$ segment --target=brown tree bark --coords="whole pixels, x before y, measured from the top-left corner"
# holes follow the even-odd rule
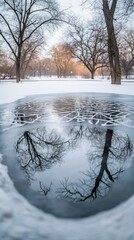
[[[111,6],[111,8],[109,7],[108,0],[103,0],[103,11],[106,23],[107,30],[108,36],[108,47],[109,61],[110,67],[111,79],[111,83],[114,84],[121,84],[121,71],[119,55],[119,51],[115,34],[114,26],[113,22],[114,18],[114,13],[116,8],[117,2],[119,0],[113,0]]]
[[[20,59],[18,56],[16,59],[16,83],[19,83],[21,78],[21,68]]]

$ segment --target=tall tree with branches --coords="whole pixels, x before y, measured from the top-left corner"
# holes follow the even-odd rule
[[[89,71],[91,75],[91,78],[94,79],[95,74],[96,70],[107,66],[107,47],[105,30],[102,25],[98,22],[89,22],[86,24],[84,24],[79,21],[75,19],[71,22],[71,26],[68,31],[68,43],[69,41],[68,47],[73,57],[77,59],[84,64],[84,65]]]
[[[121,84],[121,71],[119,53],[119,47],[117,42],[117,38],[115,24],[115,20],[119,19],[118,18],[118,14],[123,17],[128,16],[133,13],[134,7],[134,0],[98,0],[94,1],[84,0],[81,2],[85,3],[88,2],[88,3],[93,5],[93,3],[95,4],[94,6],[98,8],[99,5],[99,7],[103,12],[103,13],[105,20],[108,36],[107,40],[108,46],[109,63],[110,67],[111,81],[112,84]],[[120,11],[120,15],[119,13]]]
[[[1,11],[0,16],[0,21],[1,25],[0,34],[10,49],[14,57],[16,66],[16,82],[19,82],[21,77],[20,72],[21,74],[21,59],[23,46],[28,40],[32,38],[33,35],[37,34],[37,35],[41,33],[40,28],[44,33],[44,28],[45,26],[45,30],[49,30],[50,27],[55,26],[61,21],[61,16],[62,14],[59,9],[57,2],[54,0],[48,0],[50,1],[44,0],[1,0],[0,7]]]
[[[111,78],[112,84],[121,84],[121,71],[119,53],[119,49],[116,36],[114,24],[115,17],[114,17],[116,9],[117,9],[117,5],[118,3],[118,7],[122,12],[123,15],[126,15],[133,12],[134,8],[134,0],[130,0],[130,1],[123,0],[122,2],[119,0],[102,0],[103,10],[104,15],[107,29],[108,37],[108,47],[109,61],[111,74]],[[121,10],[122,7],[123,6],[125,10]]]
[[[125,30],[124,35],[123,33],[120,45],[120,58],[122,70],[123,76],[124,74],[126,78],[131,74],[134,72],[134,29],[132,28]]]

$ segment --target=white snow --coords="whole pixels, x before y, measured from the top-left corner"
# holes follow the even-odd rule
[[[127,82],[123,82],[121,86],[119,85],[112,85],[111,86],[110,81],[100,80],[93,80],[95,81],[89,80],[90,81],[84,80],[80,80],[82,81],[76,80],[67,80],[67,79],[63,81],[62,80],[58,81],[50,80],[46,81],[28,82],[22,82],[18,84],[14,83],[15,82],[7,83],[0,83],[0,104],[5,103],[12,102],[23,97],[35,94],[46,94],[59,93],[63,93],[90,92],[97,92],[106,93],[104,92],[111,93],[116,93],[134,95],[134,81],[133,83]]]
[[[74,220],[75,219],[60,219],[48,214],[46,214],[32,206],[28,201],[15,190],[13,183],[9,177],[7,167],[2,164],[1,165],[2,157],[0,154],[0,240],[57,240],[99,240],[134,240],[134,229],[133,225],[134,217],[134,195],[124,203],[111,210],[87,218]],[[123,82],[122,85],[111,85],[109,81],[73,81],[51,81],[20,83],[19,84],[13,83],[0,83],[0,104],[12,102],[20,98],[31,95],[36,94],[65,93],[76,92],[99,92],[116,93],[134,95],[134,83]]]

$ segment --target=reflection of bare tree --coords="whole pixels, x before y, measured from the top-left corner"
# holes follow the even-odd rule
[[[89,167],[88,171],[82,173],[82,177],[76,182],[71,182],[68,178],[61,182],[61,186],[57,190],[58,196],[69,199],[75,201],[84,201],[97,198],[99,196],[103,196],[107,192],[111,185],[118,177],[124,170],[127,166],[127,158],[132,154],[133,146],[128,136],[125,133],[124,135],[111,129],[92,128],[87,125],[78,124],[73,126],[68,126],[64,128],[64,135],[63,137],[55,131],[47,129],[47,131],[45,127],[30,131],[25,131],[22,136],[18,140],[16,146],[16,150],[18,154],[21,167],[26,174],[29,181],[30,182],[36,172],[40,171],[44,171],[51,168],[55,164],[59,162],[61,163],[63,155],[69,150],[73,150],[78,148],[82,144],[86,141],[87,146],[87,158],[89,162]],[[52,184],[50,179],[50,183],[48,186],[40,181],[39,182],[40,191],[46,196],[52,189]]]
[[[77,145],[81,140],[85,138],[86,139],[90,141],[94,142],[95,146],[96,145],[100,138],[100,137],[102,138],[103,134],[104,136],[105,131],[106,130],[102,129],[96,127],[92,128],[88,126],[84,126],[83,124],[79,124],[67,129],[68,134],[70,137],[70,143],[72,143],[72,145]]]
[[[58,193],[60,197],[69,199],[75,201],[85,201],[92,198],[93,199],[98,197],[96,196],[100,196],[104,195],[104,192],[110,188],[111,182],[115,182],[114,181],[124,169],[121,163],[127,159],[132,153],[133,146],[128,136],[121,136],[116,133],[110,129],[104,130],[99,130],[98,132],[96,128],[92,129],[86,128],[86,137],[89,138],[89,134],[87,130],[91,133],[90,137],[94,138],[97,134],[96,143],[99,139],[99,151],[95,149],[93,153],[88,153],[89,160],[94,162],[95,167],[94,170],[83,173],[86,178],[79,180],[79,183],[75,183],[69,182],[69,179],[66,179],[60,183],[63,185],[58,189]],[[71,129],[71,133],[74,132],[75,134],[75,140],[82,136],[81,132],[81,128],[77,131]],[[105,133],[105,139],[104,146],[102,137]],[[116,161],[120,161],[120,165],[116,166]]]
[[[52,185],[52,181],[49,186],[50,187],[48,187],[41,183],[43,182],[39,181],[40,191],[39,192],[44,194],[46,197],[51,190]]]
[[[50,132],[48,136],[48,134],[45,127],[44,129],[37,129],[34,131],[25,131],[23,135],[17,140],[16,149],[17,152],[19,157],[19,161],[23,170],[25,171],[29,180],[32,179],[32,175],[37,171],[40,171],[48,169],[54,164],[60,161],[62,157],[65,150],[64,145],[64,143],[61,137],[57,135],[55,131]]]

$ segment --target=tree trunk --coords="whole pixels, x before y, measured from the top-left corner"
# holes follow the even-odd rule
[[[21,79],[25,79],[26,75],[25,74],[26,71],[22,69],[21,72]]]
[[[110,32],[110,29],[108,35],[108,47],[109,61],[110,67],[111,79],[111,83],[114,84],[121,84],[121,72],[119,56],[119,52],[118,48],[117,43],[114,32],[114,31],[113,27]]]
[[[111,7],[111,9],[109,9],[108,1],[107,0],[103,0],[103,10],[106,23],[107,30],[108,36],[108,46],[109,62],[110,66],[111,82],[113,84],[121,84],[121,70],[119,56],[119,51],[115,34],[114,28],[113,19],[115,9],[114,7],[114,11]],[[117,1],[112,0],[114,1],[112,2],[115,3],[115,7],[116,5]]]
[[[19,83],[20,81],[21,77],[20,74],[21,76],[20,71],[20,59],[17,58],[16,61],[16,82]]]
[[[94,74],[95,74],[94,70],[92,70],[91,75],[91,79],[94,79]]]
[[[18,53],[16,59],[16,82],[19,83],[21,78],[21,46],[18,46]]]

